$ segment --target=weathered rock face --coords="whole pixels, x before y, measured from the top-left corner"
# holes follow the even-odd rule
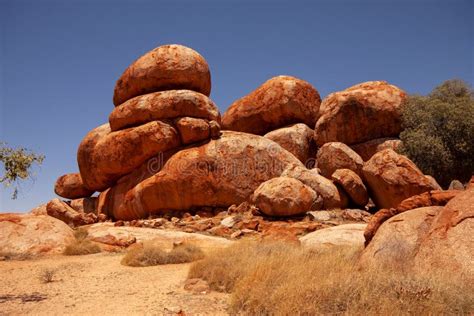
[[[344,224],[333,227],[321,229],[306,235],[300,238],[301,245],[306,248],[316,250],[322,250],[333,247],[347,247],[362,248],[364,244],[364,239],[363,234],[366,224]]]
[[[61,221],[46,215],[20,214],[5,213],[0,215],[0,251],[4,253],[10,253],[16,255],[34,255],[59,253],[63,251],[66,245],[74,240],[73,232],[71,228]]]
[[[398,154],[389,148],[376,154],[368,161],[364,164],[363,171],[364,177],[371,193],[371,196],[377,206],[381,208],[392,208],[397,206],[400,202],[409,197],[423,193],[434,189],[430,180],[427,179],[414,163],[404,156]]]
[[[321,196],[323,200],[323,204],[322,208],[325,209],[344,208],[347,207],[347,201],[332,181],[322,176],[314,169],[307,169],[302,166],[296,166],[292,165],[283,172],[281,176],[294,178],[300,181],[314,190],[317,194]]]
[[[140,126],[115,132],[111,132],[108,124],[103,125],[91,131],[84,139],[81,143],[78,150],[78,161],[79,167],[83,181],[86,187],[92,190],[98,191],[102,191],[114,184],[117,179],[124,175],[129,173],[138,167],[148,159],[160,153],[177,147],[181,145],[179,134],[173,126],[160,121],[154,121]]]
[[[379,138],[398,136],[401,130],[400,110],[402,104],[406,98],[406,94],[398,88],[383,81],[370,81],[353,86],[343,91],[333,93],[326,97],[323,101],[320,108],[320,117],[316,124],[315,131],[315,140],[320,147],[327,142],[342,142],[349,145],[360,143]]]
[[[362,175],[363,160],[359,155],[348,146],[342,143],[338,142],[332,142],[324,144],[321,148],[318,149],[317,156],[317,168],[320,169],[320,173],[327,178],[330,178],[335,171],[339,169],[349,169],[353,171],[360,176]]]
[[[70,226],[73,227],[91,224],[98,221],[98,217],[93,213],[82,213],[74,209],[69,205],[67,203],[56,198],[48,202],[46,209],[49,216],[56,218],[64,222]]]
[[[439,269],[453,271],[460,273],[474,280],[474,268],[472,264],[474,260],[474,237],[472,233],[474,229],[474,190],[461,191],[444,206],[435,206],[413,209],[394,216],[381,225],[371,242],[362,254],[361,261],[362,265],[391,265],[398,264],[412,266],[423,270],[430,269]]]
[[[91,213],[98,214],[97,209],[97,205],[98,199],[95,197],[90,197],[86,198],[83,198],[71,200],[70,203],[71,208],[80,213]]]
[[[309,126],[313,126],[318,118],[319,108],[321,101],[318,91],[307,82],[290,76],[277,76],[267,81],[257,89],[246,96],[234,102],[222,117],[222,125],[223,129],[263,135],[268,132],[287,125],[295,123],[304,123]]]
[[[109,116],[110,129],[114,131],[147,123],[154,120],[173,119],[177,117],[183,117],[187,116],[220,122],[220,114],[215,104],[206,96],[200,93],[189,90],[171,90],[141,95],[130,99],[114,109]]]
[[[82,180],[80,173],[72,173],[70,174],[66,174],[58,178],[55,184],[54,190],[56,194],[64,198],[71,199],[76,199],[90,196],[95,192],[86,188]]]
[[[337,169],[332,175],[332,180],[337,184],[339,184],[348,195],[350,199],[354,204],[358,206],[363,207],[368,204],[369,197],[365,186],[362,180],[356,173],[349,169]]]
[[[179,151],[168,160],[161,171],[138,184],[126,193],[122,203],[115,205],[111,211],[115,219],[133,219],[146,217],[150,214],[155,214],[162,210],[188,210],[193,207],[208,206],[225,207],[245,201],[262,182],[278,176],[290,165],[302,166],[301,162],[290,153],[274,142],[259,136],[244,133],[224,131],[221,138],[200,146],[186,149]]]
[[[211,134],[211,127],[208,122],[202,119],[188,117],[184,117],[176,120],[175,125],[179,133],[181,141],[184,145],[189,144],[210,138]]]
[[[309,159],[314,157],[316,151],[316,147],[313,139],[314,131],[305,124],[299,123],[291,126],[277,129],[266,134],[263,136],[274,141],[297,157],[302,163],[306,165],[310,163]]]
[[[293,178],[285,177],[277,177],[262,183],[255,191],[252,197],[252,201],[259,209],[263,214],[271,216],[290,216],[303,214],[311,210],[319,209],[322,205],[322,199],[318,197],[315,191],[298,180]]]
[[[177,89],[184,89],[193,90],[209,96],[211,89],[211,79],[208,65],[204,58],[197,52],[187,47],[179,45],[165,45],[154,49],[138,59],[128,67],[119,79],[116,84],[114,92],[113,102],[117,106],[136,96],[158,91]]]
[[[359,154],[364,161],[368,161],[374,154],[380,151],[387,149],[392,149],[396,152],[402,141],[396,138],[392,138],[388,137],[389,138],[382,138],[374,139],[363,143],[355,144],[349,146],[358,154]]]

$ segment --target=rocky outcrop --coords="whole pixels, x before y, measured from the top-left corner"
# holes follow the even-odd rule
[[[72,173],[70,174],[66,174],[58,178],[55,184],[54,190],[56,194],[64,198],[71,199],[76,199],[90,196],[95,192],[86,188],[79,173]]]
[[[380,151],[387,149],[392,149],[396,152],[402,142],[397,138],[393,138],[387,137],[389,138],[380,138],[357,144],[354,144],[350,146],[357,154],[359,154],[364,161],[368,161],[374,154]]]
[[[154,49],[139,58],[126,69],[117,82],[114,91],[113,103],[117,106],[136,96],[158,91],[177,89],[186,89],[195,91],[203,94],[209,96],[211,89],[211,78],[209,68],[205,59],[197,52],[187,47],[179,45],[165,45]]]
[[[295,123],[304,123],[309,126],[314,126],[319,115],[319,108],[321,101],[318,91],[307,82],[290,76],[277,76],[267,81],[254,91],[248,95],[234,102],[223,115],[222,120],[222,129],[251,133],[261,135],[276,129]]]
[[[46,254],[54,254],[61,253],[64,249],[66,245],[74,240],[73,230],[62,221],[46,215],[22,214],[5,213],[0,215],[0,251],[0,255],[23,256],[25,257]]]
[[[292,165],[285,169],[281,176],[294,178],[300,181],[314,190],[323,200],[322,209],[330,209],[343,208],[347,207],[347,199],[343,196],[343,192],[339,191],[332,181],[322,176],[318,173],[316,169],[306,169],[305,167]]]
[[[48,215],[52,217],[56,218],[64,222],[70,226],[75,227],[94,223],[98,221],[98,217],[93,213],[82,213],[77,211],[71,207],[66,203],[58,199],[54,199],[49,201],[46,207]]]
[[[302,123],[298,123],[291,126],[280,128],[265,134],[264,137],[271,139],[290,152],[309,168],[314,166],[309,165],[316,152],[316,147],[313,139],[314,131],[306,125]]]
[[[130,219],[147,217],[151,214],[158,214],[163,210],[188,210],[194,207],[206,206],[225,207],[245,201],[262,182],[278,176],[291,165],[302,166],[301,162],[274,142],[263,137],[239,132],[224,131],[219,139],[211,141],[203,145],[182,150],[173,155],[159,172],[136,185],[125,194],[123,201],[120,205],[115,205],[111,212],[116,219]]]
[[[331,177],[334,182],[342,187],[344,191],[349,197],[352,203],[359,207],[363,207],[368,204],[369,197],[365,186],[361,178],[353,171],[349,169],[338,169],[333,173]]]
[[[321,229],[303,236],[299,239],[303,247],[314,250],[323,250],[334,247],[348,247],[356,249],[358,248],[362,248],[364,244],[364,239],[363,234],[366,224],[345,224],[337,226]]]
[[[320,147],[327,142],[341,142],[349,145],[356,144],[379,138],[398,136],[401,130],[401,107],[406,97],[405,92],[395,86],[391,85],[384,81],[370,81],[353,86],[343,91],[333,93],[326,97],[321,104],[320,111],[320,117],[316,123],[315,132],[315,140]]]
[[[296,179],[287,177],[277,177],[262,183],[255,191],[252,197],[252,201],[263,214],[270,216],[289,216],[300,215],[312,210],[319,209],[322,205],[323,201],[311,188],[305,185],[300,181]]]
[[[445,271],[451,271],[469,278],[474,281],[474,268],[472,264],[474,260],[474,250],[472,246],[474,242],[474,236],[472,232],[474,228],[474,189],[460,192],[444,206],[435,206],[413,209],[394,216],[382,224],[370,243],[364,251],[361,257],[361,264],[365,266],[372,265],[413,267],[420,270],[433,269],[439,269]]]
[[[325,144],[320,148],[318,149],[317,156],[317,167],[320,171],[321,175],[325,176],[326,178],[330,178],[335,171],[339,169],[349,169],[353,171],[360,176],[362,175],[363,160],[359,155],[348,146],[342,143],[338,142],[331,142]]]
[[[376,205],[381,208],[395,208],[400,202],[409,197],[416,195],[435,189],[432,184],[415,165],[415,164],[406,157],[398,154],[389,148],[376,154],[368,161],[364,164],[363,173],[365,179],[371,193],[371,196]]]
[[[173,119],[179,117],[191,117],[220,122],[220,115],[216,105],[206,96],[200,93],[189,90],[169,90],[137,96],[125,102],[113,110],[109,117],[110,129],[114,131],[126,128],[141,125],[156,120],[160,120]]]
[[[390,218],[406,211],[418,208],[434,206],[444,206],[459,193],[459,191],[453,190],[444,191],[440,190],[434,190],[410,197],[402,201],[396,208],[384,209],[379,210],[370,220],[364,234],[367,245],[370,242],[380,226]]]

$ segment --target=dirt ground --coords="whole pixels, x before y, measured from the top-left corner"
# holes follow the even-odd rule
[[[222,293],[194,294],[183,289],[190,264],[180,264],[138,268],[120,265],[123,254],[100,254],[82,256],[56,256],[26,261],[0,261],[0,315],[17,315],[21,314],[48,315],[135,315],[175,315],[182,311],[181,315],[227,315],[226,310],[227,295]],[[53,271],[53,281],[45,284],[40,278],[48,269]]]

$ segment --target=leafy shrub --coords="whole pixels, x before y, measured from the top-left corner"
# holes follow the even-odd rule
[[[203,278],[215,290],[230,292],[230,314],[259,315],[401,315],[410,314],[417,315],[468,314],[474,312],[474,297],[471,285],[450,275],[442,275],[428,269],[423,275],[396,268],[371,268],[361,269],[357,264],[359,249],[347,248],[334,248],[317,252],[311,252],[293,244],[279,243],[266,244],[258,243],[240,242],[227,248],[218,250],[200,261],[194,262],[187,278]]]
[[[404,131],[399,135],[403,143],[400,149],[401,153],[406,155],[426,174],[433,175],[442,186],[447,187],[452,179],[467,181],[474,172],[474,100],[472,88],[462,81],[458,80],[449,80],[437,87],[427,96],[410,96],[403,109],[402,119]]]
[[[195,261],[203,258],[204,254],[200,248],[192,244],[184,243],[177,245],[169,252],[163,250],[158,244],[153,241],[146,241],[144,243],[132,246],[125,255],[121,262],[124,265],[136,267],[155,266],[155,265],[172,264],[185,263]]]

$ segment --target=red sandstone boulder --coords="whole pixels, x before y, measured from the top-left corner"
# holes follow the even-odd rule
[[[175,124],[176,128],[179,133],[182,143],[186,145],[192,143],[204,140],[209,139],[211,135],[211,127],[207,121],[202,119],[189,117],[182,117],[184,118],[176,119]]]
[[[268,132],[287,125],[300,122],[313,127],[319,115],[319,108],[321,101],[318,91],[307,82],[290,76],[277,76],[267,81],[254,91],[242,98],[234,102],[224,114],[222,118],[222,129],[238,131],[262,135]]]
[[[316,151],[316,147],[313,139],[314,131],[306,125],[302,123],[298,123],[291,126],[280,128],[265,134],[264,137],[268,138],[279,144],[279,145],[293,154],[305,165],[310,162],[309,160],[314,157]]]
[[[61,221],[52,217],[45,215],[22,214],[4,213],[0,215],[0,252],[14,256],[23,256],[45,254],[54,254],[61,253],[67,244],[74,241],[73,230],[67,225]]]
[[[49,216],[56,218],[64,222],[70,226],[74,227],[91,224],[97,222],[98,220],[97,216],[93,213],[82,213],[77,211],[65,202],[60,200],[56,198],[48,202],[46,209]]]
[[[293,178],[285,177],[277,177],[262,183],[255,191],[252,197],[252,201],[259,209],[263,214],[271,216],[287,216],[300,215],[312,210],[319,209],[322,205],[322,199],[318,197],[317,193],[309,187],[305,185],[300,181]]]
[[[371,193],[371,196],[376,205],[381,208],[394,208],[403,200],[412,196],[435,189],[430,180],[425,177],[421,171],[417,168],[415,164],[406,157],[398,154],[389,148],[376,154],[368,161],[364,164],[363,171],[364,177]]]
[[[80,173],[72,173],[70,174],[66,174],[58,178],[55,184],[54,190],[56,194],[64,198],[71,199],[76,199],[90,196],[95,192],[86,188],[82,180]]]
[[[299,166],[291,165],[280,175],[283,177],[289,177],[294,178],[300,181],[314,190],[317,194],[321,196],[323,200],[323,204],[322,209],[346,208],[348,202],[343,192],[339,191],[332,181],[322,176],[318,173],[316,169],[307,169],[303,166]]]
[[[354,204],[358,206],[363,207],[367,205],[369,197],[365,186],[362,180],[356,173],[349,169],[337,169],[332,175],[332,180],[337,184],[339,184],[348,195],[350,199]]]
[[[197,52],[187,47],[179,45],[165,45],[154,49],[139,58],[126,69],[116,84],[114,92],[113,103],[117,106],[136,96],[158,91],[177,89],[187,89],[197,91],[209,97],[211,89],[211,80],[209,68],[205,59]]]
[[[348,146],[342,143],[336,142],[331,142],[323,145],[322,147],[318,149],[317,156],[317,167],[320,171],[321,175],[330,178],[335,171],[339,169],[349,169],[353,171],[360,176],[362,175],[363,160],[359,155]]]
[[[398,136],[401,130],[401,107],[406,97],[405,92],[395,86],[391,85],[384,81],[370,81],[353,86],[343,91],[333,93],[326,97],[323,101],[320,108],[320,117],[316,124],[315,131],[315,140],[320,147],[327,142],[342,142],[349,145],[365,142],[374,139],[378,138]]]
[[[116,180],[132,171],[138,167],[148,159],[168,150],[179,147],[181,143],[179,135],[174,127],[161,121],[154,121],[140,126],[114,132],[110,132],[109,124],[105,124],[89,132],[80,145],[78,151],[78,162],[82,179],[86,187],[92,190],[98,191],[102,191],[114,184]]]
[[[375,139],[362,143],[350,145],[351,149],[361,156],[364,161],[368,161],[374,154],[385,149],[392,149],[396,152],[401,143],[401,140],[394,138],[379,138]]]
[[[278,176],[290,165],[297,165],[302,166],[301,162],[290,153],[274,142],[263,137],[239,132],[223,131],[221,138],[200,146],[181,150],[172,156],[158,173],[141,182],[128,191],[119,205],[115,204],[110,211],[116,219],[126,220],[146,217],[152,214],[156,214],[163,210],[181,210],[186,211],[194,207],[212,206],[217,207],[228,207],[233,204],[239,204],[247,199],[261,183]]]
[[[109,116],[110,129],[114,131],[143,124],[155,120],[172,119],[185,116],[205,119],[220,122],[220,115],[217,107],[208,97],[200,93],[189,90],[170,90],[142,95],[132,98],[114,109]]]

